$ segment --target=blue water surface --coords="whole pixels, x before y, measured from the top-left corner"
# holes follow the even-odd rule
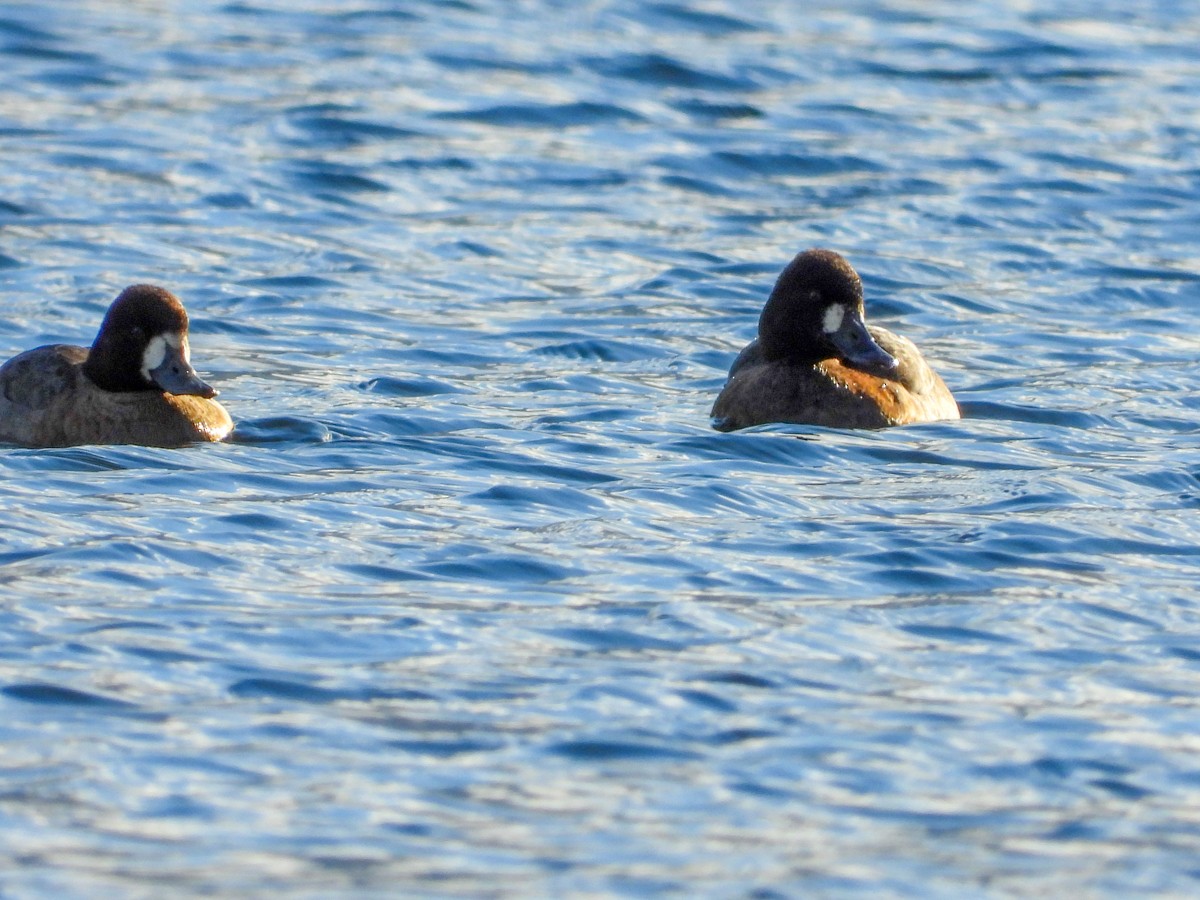
[[[191,312],[193,360],[239,422],[232,443],[186,448],[0,449],[0,895],[25,896],[328,896],[1046,896],[1200,892],[1200,390],[1200,9],[1156,0],[791,2],[167,0],[136,4],[7,2],[0,11],[0,358],[52,340],[86,343],[123,285],[148,280],[177,291]],[[870,317],[915,339],[961,400],[963,421],[864,433],[781,425],[717,434],[707,413],[779,270],[798,249],[836,247],[862,272]]]

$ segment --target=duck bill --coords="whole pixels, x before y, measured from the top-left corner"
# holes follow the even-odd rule
[[[855,367],[862,368],[891,370],[898,366],[897,360],[880,346],[870,334],[859,311],[850,310],[844,315],[841,325],[829,336],[832,343],[842,358]]]
[[[218,392],[199,377],[188,361],[182,347],[178,348],[168,346],[162,362],[155,368],[149,371],[150,379],[164,392],[177,395],[193,395],[208,399],[215,397]]]

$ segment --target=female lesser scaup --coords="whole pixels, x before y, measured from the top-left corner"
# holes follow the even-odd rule
[[[730,368],[729,378],[713,407],[714,426],[722,432],[774,422],[845,428],[870,428],[960,418],[959,407],[943,381],[927,364],[913,343],[880,327],[865,325],[862,285],[858,274],[840,254],[826,249],[811,249],[798,254],[780,275],[759,319],[758,337],[743,349]]]
[[[32,447],[56,447],[86,444],[130,444],[171,447],[198,441],[220,441],[228,435],[233,426],[227,411],[212,399],[218,393],[199,378],[190,364],[187,315],[180,301],[166,289],[150,285],[136,285],[126,288],[111,305],[91,349],[69,345],[47,345],[20,354],[0,367],[0,440]]]

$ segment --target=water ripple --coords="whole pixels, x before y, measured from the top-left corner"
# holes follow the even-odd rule
[[[435,113],[436,118],[503,127],[538,128],[566,128],[610,123],[635,122],[641,120],[641,116],[632,111],[613,104],[586,101],[560,104],[504,104],[473,109]]]

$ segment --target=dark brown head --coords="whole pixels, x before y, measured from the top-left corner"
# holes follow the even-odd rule
[[[140,284],[127,287],[110,306],[83,367],[84,374],[101,389],[117,392],[154,391],[211,398],[218,393],[200,379],[190,364],[187,315],[180,301],[166,289],[152,285]]]
[[[787,360],[805,364],[835,357],[856,368],[889,370],[897,366],[896,360],[876,343],[867,330],[864,320],[863,290],[860,278],[851,265],[838,253],[825,249],[811,249],[798,254],[780,275],[760,317],[758,342],[767,360]]]

